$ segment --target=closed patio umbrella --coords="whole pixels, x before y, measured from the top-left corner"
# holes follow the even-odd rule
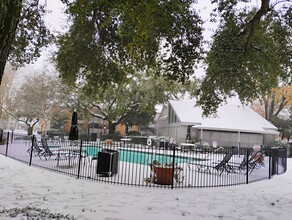
[[[78,139],[78,126],[77,121],[78,123],[77,117],[77,113],[78,112],[74,111],[72,117],[71,123],[71,127],[69,135],[69,140],[73,140],[73,141]]]

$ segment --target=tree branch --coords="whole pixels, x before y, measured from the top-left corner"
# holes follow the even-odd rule
[[[292,1],[290,0],[282,0],[284,1],[279,1],[275,3],[275,4],[271,6],[271,9],[273,9],[276,5],[287,2],[288,3],[292,3]]]
[[[112,107],[116,101],[118,99],[115,97],[110,104],[110,108],[112,108]]]
[[[4,111],[5,112],[10,115],[18,121],[21,121],[18,117],[4,108],[2,104],[0,104],[0,106]]]
[[[102,116],[107,118],[108,116],[108,115],[105,111],[104,112],[99,104],[97,104],[93,103],[92,106],[96,107],[100,112],[100,113],[104,115]]]
[[[245,45],[245,50],[249,49],[251,47],[251,43],[255,34],[257,28],[262,17],[270,10],[269,6],[270,0],[261,0],[261,7],[252,18],[248,23],[246,28],[243,32],[243,34],[247,34],[247,41]]]
[[[287,98],[283,95],[282,95],[280,104],[277,110],[273,115],[274,116],[278,116],[278,115],[287,104],[288,102]]]
[[[39,122],[39,118],[37,118],[37,120],[30,126],[33,127]]]
[[[107,116],[102,115],[97,113],[95,113],[89,109],[87,107],[88,112],[94,117],[95,117],[99,118],[103,120],[107,120]]]

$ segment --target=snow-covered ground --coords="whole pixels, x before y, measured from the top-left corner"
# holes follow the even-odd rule
[[[275,176],[270,180],[264,180],[245,185],[226,187],[212,188],[178,189],[174,190],[115,185],[83,180],[30,166],[0,155],[0,219],[71,219],[87,220],[106,219],[123,219],[127,220],[134,219],[164,219],[171,220],[188,219],[197,220],[202,219],[207,220],[236,219],[261,220],[270,219],[287,220],[291,219],[292,207],[292,160],[288,158],[288,170],[284,175]]]

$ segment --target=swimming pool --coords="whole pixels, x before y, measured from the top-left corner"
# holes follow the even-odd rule
[[[124,162],[128,162],[138,164],[148,164],[155,160],[161,163],[170,163],[174,160],[172,155],[165,155],[160,153],[156,153],[151,151],[149,152],[143,151],[139,151],[124,149],[120,149],[118,150],[119,154],[119,160]],[[97,155],[100,150],[100,147],[85,147],[87,151],[89,156]],[[189,157],[176,156],[175,159],[175,163],[186,163],[194,159],[190,159]]]
[[[118,152],[120,152],[120,156],[119,157],[121,161],[129,162],[137,164],[148,164],[155,160],[161,163],[171,163],[173,160],[173,156],[171,155],[167,155],[151,152],[136,151],[126,150],[122,150]],[[175,163],[187,163],[189,160],[189,158],[185,157],[177,157],[176,155],[175,159]]]
[[[167,155],[160,153],[155,152],[150,150],[151,151],[139,151],[132,149],[120,149],[118,150],[119,154],[119,161],[128,162],[136,164],[149,164],[153,161],[155,160],[161,163],[170,163],[174,160],[172,155]],[[89,156],[93,156],[98,155],[98,152],[101,151],[101,147],[97,146],[86,146],[82,148],[87,151],[88,155]],[[198,158],[193,158],[181,156],[176,156],[175,159],[175,163],[187,163],[191,161],[201,160]],[[50,146],[50,147],[54,148],[55,146],[54,147]]]

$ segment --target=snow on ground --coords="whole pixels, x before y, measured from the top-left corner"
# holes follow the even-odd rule
[[[189,219],[196,220],[232,220],[236,219],[261,220],[271,219],[284,220],[291,219],[292,207],[292,159],[288,159],[288,170],[284,175],[275,176],[270,180],[264,180],[245,185],[241,185],[228,187],[184,189],[162,189],[115,185],[78,179],[27,165],[0,155],[0,220],[15,219],[19,220],[36,219],[57,219],[64,220],[68,219],[89,220],[103,219],[108,220],[138,220],[150,219],[185,220]]]

